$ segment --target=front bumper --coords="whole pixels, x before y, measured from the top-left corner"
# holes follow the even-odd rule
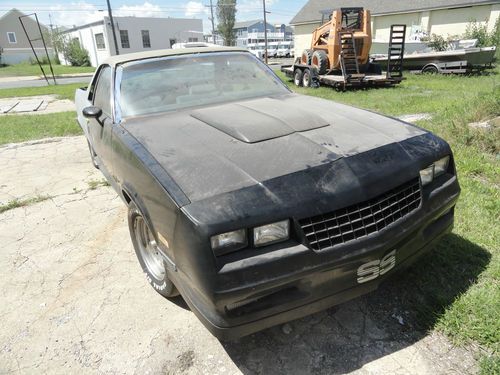
[[[459,193],[458,179],[454,176],[441,186],[424,193],[422,205],[417,212],[400,223],[370,236],[362,241],[354,241],[344,252],[335,250],[318,253],[301,244],[292,243],[287,247],[282,247],[263,255],[237,260],[226,264],[217,271],[217,281],[208,293],[194,286],[189,276],[180,271],[173,274],[173,281],[192,310],[209,330],[218,338],[227,339],[243,336],[279,324],[311,314],[354,298],[376,289],[381,281],[395,272],[409,265],[430,249],[441,236],[452,230],[454,217],[454,209]],[[389,271],[368,282],[358,284],[358,270],[361,265],[381,259],[396,249],[396,265]]]

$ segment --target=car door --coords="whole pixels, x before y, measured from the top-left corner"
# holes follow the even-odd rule
[[[102,110],[102,114],[97,118],[90,118],[88,125],[90,142],[97,156],[100,169],[109,176],[111,173],[111,138],[113,122],[112,99],[113,101],[113,89],[112,68],[109,66],[103,66],[100,70],[97,80],[96,85],[93,89],[92,98],[92,105],[98,107]]]

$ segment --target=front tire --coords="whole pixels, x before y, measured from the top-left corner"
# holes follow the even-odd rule
[[[313,53],[311,65],[315,68],[317,69],[318,74],[322,75],[326,73],[328,68],[329,62],[328,57],[325,51],[321,50],[318,50]]]
[[[149,283],[158,293],[167,298],[174,297],[179,294],[175,286],[169,278],[167,265],[160,253],[153,235],[142,215],[135,204],[132,201],[129,206],[128,217],[128,221],[130,234],[136,255]]]

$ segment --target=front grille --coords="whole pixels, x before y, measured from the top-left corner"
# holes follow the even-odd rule
[[[417,178],[370,200],[341,209],[333,212],[299,220],[300,224],[309,247],[314,250],[322,250],[360,238],[379,231],[406,216],[420,206],[421,198],[420,184]]]

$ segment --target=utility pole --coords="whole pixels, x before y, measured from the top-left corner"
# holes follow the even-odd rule
[[[55,43],[55,40],[53,26],[51,15],[49,12],[49,18],[50,24],[49,24],[51,32],[50,34],[52,45],[53,46],[55,55],[57,59],[56,61],[58,61],[58,56],[57,43]]]
[[[214,16],[212,0],[210,0],[210,5],[209,5],[211,13],[211,18],[210,18],[212,26],[212,32],[213,44],[216,44],[215,30],[214,21]]]
[[[263,0],[263,5],[264,23],[264,30],[265,48],[265,63],[268,64],[268,48],[267,29],[267,19],[266,14],[267,16],[265,0]]]
[[[116,55],[119,55],[119,51],[117,41],[114,23],[112,13],[110,2],[110,0],[107,0],[108,14],[111,24],[112,32],[115,48]]]

